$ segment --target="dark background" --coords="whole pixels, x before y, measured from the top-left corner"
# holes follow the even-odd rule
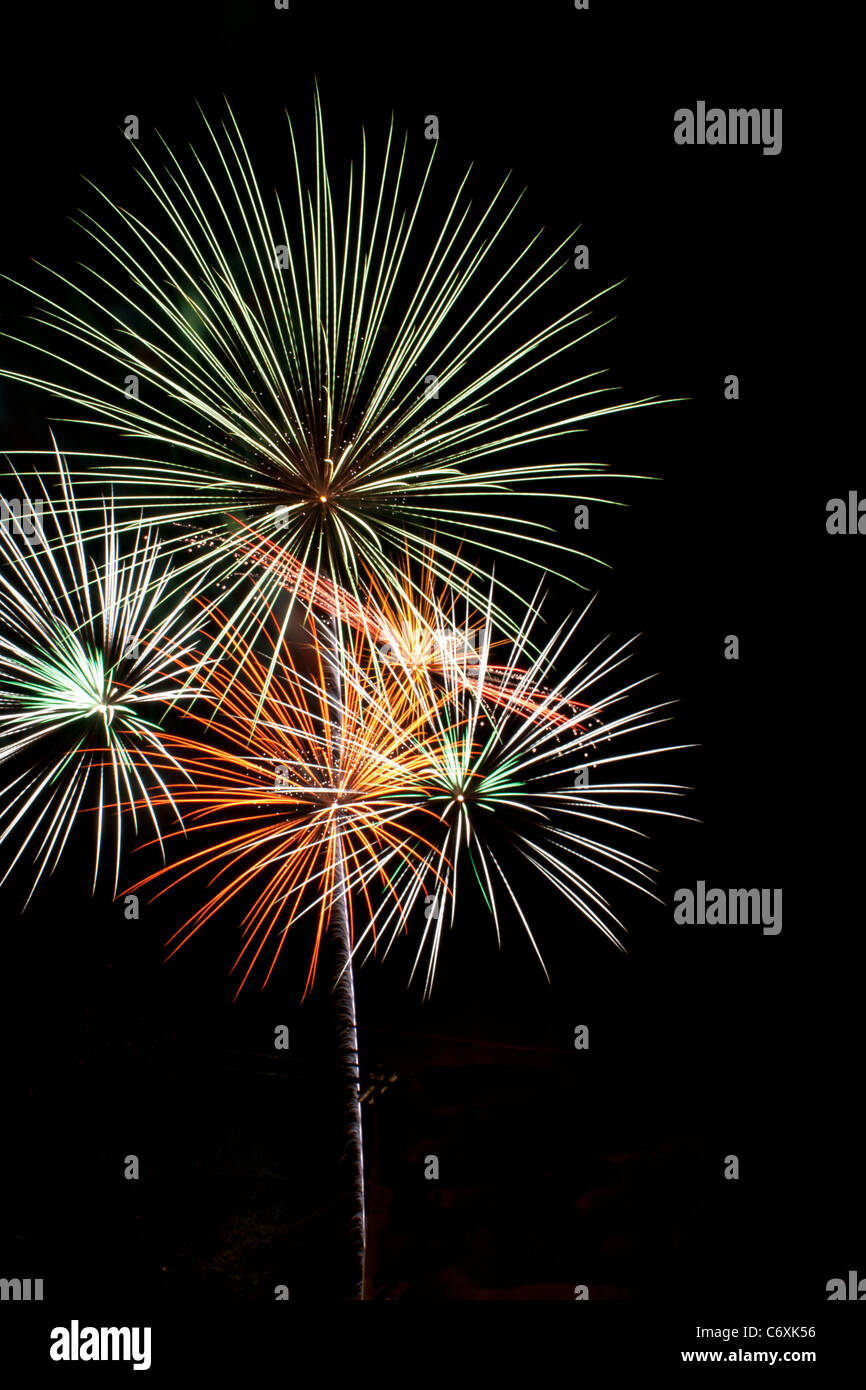
[[[625,958],[566,908],[539,900],[537,928],[553,982],[548,986],[517,926],[498,952],[490,923],[468,915],[448,941],[432,1002],[406,987],[410,950],[358,972],[362,1070],[398,1078],[366,1108],[374,1289],[381,1300],[568,1300],[581,1282],[595,1298],[681,1305],[685,1297],[819,1311],[828,1279],[866,1265],[859,1191],[860,928],[854,818],[858,778],[854,680],[860,636],[854,588],[857,539],[826,536],[824,504],[860,482],[828,423],[833,361],[807,321],[838,266],[817,207],[827,190],[816,127],[777,58],[789,22],[782,6],[758,5],[722,24],[677,7],[547,4],[530,7],[300,4],[283,13],[262,2],[114,11],[44,9],[8,34],[1,265],[13,278],[33,279],[28,259],[73,260],[67,216],[91,197],[80,175],[113,192],[130,187],[125,114],[180,145],[200,135],[195,100],[212,113],[228,95],[251,146],[280,168],[285,107],[308,129],[314,76],[321,88],[334,177],[356,147],[359,125],[380,145],[392,112],[424,158],[424,116],[440,116],[439,188],[453,186],[471,161],[484,191],[508,172],[528,190],[522,223],[560,239],[579,223],[591,257],[576,294],[626,279],[604,302],[616,319],[582,351],[630,396],[658,394],[687,400],[598,422],[577,446],[615,472],[652,474],[658,481],[607,485],[629,508],[593,508],[588,547],[612,569],[575,565],[575,577],[597,594],[591,632],[641,636],[633,662],[675,706],[672,740],[700,746],[672,757],[663,771],[695,788],[682,808],[697,820],[658,827],[651,844],[662,904],[623,889],[616,901],[630,929]],[[300,1005],[303,976],[290,957],[267,990],[231,1002],[232,921],[214,927],[165,965],[162,946],[174,924],[155,906],[129,924],[105,887],[89,894],[89,830],[21,916],[22,879],[4,888],[3,1273],[41,1276],[59,1321],[125,1292],[130,1306],[271,1300],[278,1282],[300,1303],[345,1297],[346,1206],[327,992]],[[671,895],[700,878],[710,885],[784,888],[784,930],[675,926]],[[672,113],[701,99],[720,106],[784,107],[784,149],[676,147]],[[5,448],[42,448],[45,406],[31,391],[0,387]],[[546,512],[564,545],[575,539],[568,495]],[[25,300],[2,289],[2,328],[17,332]],[[273,1026],[291,1026],[290,1054],[272,1052]],[[142,1180],[123,1181],[125,1154],[140,1155]],[[576,591],[554,586],[554,611],[581,601]],[[440,1155],[441,1182],[423,1180],[426,1153]],[[739,1155],[740,1181],[723,1180],[724,1156]],[[740,661],[723,660],[724,637],[740,636]],[[739,375],[740,401],[723,400],[726,374]],[[588,1053],[571,1044],[578,1023],[590,1026]]]

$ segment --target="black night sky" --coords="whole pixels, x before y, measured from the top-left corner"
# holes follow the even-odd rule
[[[822,278],[797,258],[827,183],[795,88],[784,86],[774,44],[780,6],[751,6],[721,32],[689,7],[551,3],[534,6],[267,4],[222,3],[107,11],[46,7],[7,34],[0,269],[33,284],[33,259],[71,267],[81,248],[68,216],[93,198],[81,176],[120,197],[134,196],[123,116],[183,148],[226,97],[274,184],[283,176],[285,107],[309,132],[314,80],[320,87],[334,176],[356,151],[360,126],[378,149],[392,113],[421,169],[426,115],[438,114],[440,196],[472,165],[479,199],[508,173],[526,192],[515,235],[544,226],[550,242],[579,224],[591,268],[574,274],[583,297],[621,280],[596,314],[614,320],[578,351],[587,369],[605,367],[625,398],[655,394],[684,400],[598,421],[576,446],[614,472],[654,478],[596,485],[627,507],[593,507],[587,547],[610,569],[573,559],[581,590],[551,579],[547,608],[561,615],[596,592],[588,635],[639,638],[631,664],[673,708],[668,741],[694,745],[657,769],[694,789],[678,809],[695,818],[655,826],[646,857],[658,868],[656,903],[623,887],[616,902],[629,930],[625,957],[557,899],[533,895],[533,920],[552,980],[547,983],[516,922],[498,947],[490,920],[470,902],[447,941],[432,1000],[408,987],[412,943],[357,972],[359,1030],[368,1168],[371,1296],[378,1301],[568,1301],[586,1283],[591,1300],[654,1306],[677,1360],[694,1329],[682,1307],[693,1301],[703,1322],[826,1322],[826,1281],[866,1265],[862,1220],[859,1068],[862,988],[855,787],[856,539],[826,535],[825,502],[858,487],[861,470],[819,417],[839,386],[807,323]],[[181,1308],[218,1308],[226,1323],[288,1284],[291,1306],[346,1300],[346,1190],[331,1002],[324,986],[302,1003],[306,942],[295,943],[265,993],[253,986],[233,1003],[231,912],[166,963],[163,946],[184,904],[142,905],[140,922],[127,923],[106,882],[90,895],[91,824],[84,819],[62,865],[24,910],[26,871],[4,886],[2,1274],[44,1278],[40,1326],[105,1315],[157,1325]],[[784,108],[784,150],[677,147],[672,113],[696,103]],[[676,925],[672,894],[695,883],[784,889],[784,930]],[[0,448],[43,448],[51,406],[31,389],[0,383]],[[563,545],[575,542],[569,486],[542,510]],[[19,332],[28,297],[0,288],[0,327]],[[147,849],[131,854],[124,882],[143,876]],[[123,1155],[140,1155],[142,1179],[123,1181]],[[440,1182],[424,1181],[424,1155],[440,1156]],[[277,1023],[292,1030],[288,1054],[271,1046]],[[725,635],[739,635],[740,660],[723,659]],[[740,1156],[740,1180],[723,1179],[727,1154]],[[575,1025],[589,1026],[590,1050],[574,1050]],[[740,400],[724,400],[724,377],[739,376]]]

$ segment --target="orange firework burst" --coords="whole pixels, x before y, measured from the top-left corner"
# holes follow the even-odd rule
[[[166,790],[182,814],[187,836],[205,835],[208,842],[139,882],[137,889],[170,873],[172,879],[157,896],[198,873],[208,873],[210,893],[196,911],[170,938],[171,955],[230,901],[247,893],[253,899],[241,922],[244,941],[232,968],[243,967],[238,993],[264,954],[268,959],[267,984],[290,927],[303,917],[315,915],[315,937],[305,992],[313,983],[321,944],[337,901],[346,902],[351,935],[353,890],[374,916],[369,889],[375,883],[404,916],[429,882],[429,842],[424,826],[440,818],[428,805],[427,776],[435,761],[429,746],[431,714],[401,670],[383,667],[358,633],[332,646],[324,633],[309,629],[306,642],[277,650],[270,636],[266,655],[249,650],[231,624],[222,629],[219,660],[206,668],[200,685],[207,705],[184,714],[184,723],[198,725],[195,735],[166,735],[166,745],[187,776],[166,776]],[[402,881],[399,901],[392,883],[396,875]]]

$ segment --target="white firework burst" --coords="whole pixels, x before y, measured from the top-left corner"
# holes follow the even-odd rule
[[[56,866],[77,816],[86,810],[96,813],[95,884],[102,852],[106,812],[116,811],[114,882],[116,890],[121,850],[123,806],[130,806],[137,830],[135,803],[145,806],[159,835],[151,791],[165,786],[157,762],[166,756],[160,734],[160,716],[179,695],[177,678],[186,668],[204,607],[164,602],[170,576],[153,529],[141,525],[120,538],[116,528],[112,501],[104,502],[102,536],[86,538],[65,461],[55,447],[59,495],[55,501],[42,478],[40,524],[24,527],[7,521],[0,529],[0,759],[8,773],[0,792],[0,845],[15,846],[1,881],[28,852],[37,866],[30,895],[43,874]],[[13,469],[16,484],[24,489],[24,479]],[[191,698],[196,691],[188,686],[182,698]]]

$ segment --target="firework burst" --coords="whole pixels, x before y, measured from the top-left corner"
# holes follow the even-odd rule
[[[29,343],[52,362],[52,376],[7,371],[6,375],[44,388],[127,441],[129,457],[102,460],[101,477],[119,487],[119,503],[182,529],[176,545],[193,549],[183,564],[205,572],[237,598],[231,620],[258,634],[263,598],[277,599],[275,575],[266,594],[248,581],[247,526],[252,525],[298,564],[295,581],[301,588],[321,572],[356,593],[374,579],[390,589],[404,549],[421,561],[432,527],[439,533],[432,561],[441,578],[483,572],[460,552],[461,541],[527,559],[543,545],[534,563],[549,569],[553,530],[515,512],[515,491],[542,498],[550,485],[599,473],[599,462],[511,463],[513,452],[578,432],[592,419],[651,403],[651,398],[609,404],[597,370],[574,373],[572,352],[597,328],[586,323],[591,300],[576,305],[569,287],[564,311],[529,332],[513,332],[554,278],[569,274],[564,242],[541,255],[534,239],[511,254],[503,244],[517,203],[502,185],[480,214],[473,211],[463,179],[442,223],[432,228],[425,219],[429,164],[415,193],[406,192],[407,145],[390,132],[380,168],[374,172],[364,145],[340,209],[326,161],[322,113],[316,98],[313,179],[306,188],[294,132],[288,124],[294,175],[292,216],[287,217],[279,196],[266,197],[231,111],[219,131],[206,122],[208,153],[185,166],[170,152],[161,172],[134,146],[150,207],[141,218],[103,196],[104,216],[81,223],[99,249],[89,276],[76,285],[60,275],[66,303],[38,293],[36,320],[55,334],[53,344]],[[116,379],[119,364],[141,382],[140,398],[127,398]],[[485,459],[508,452],[508,464],[486,466]],[[143,442],[156,456],[135,452]]]
[[[432,989],[445,929],[454,924],[460,884],[467,873],[475,880],[490,911],[498,940],[504,906],[517,915],[543,968],[543,959],[521,899],[519,885],[535,872],[613,943],[624,949],[616,931],[626,929],[596,881],[612,878],[652,896],[652,867],[621,846],[624,837],[646,837],[637,824],[645,815],[676,815],[662,801],[686,790],[675,784],[620,778],[619,767],[685,745],[648,746],[642,735],[665,720],[663,704],[642,705],[632,699],[646,679],[621,684],[614,675],[628,658],[629,642],[605,652],[601,643],[572,663],[566,658],[585,613],[558,628],[535,655],[530,638],[541,608],[537,595],[527,609],[508,663],[494,681],[503,698],[486,700],[490,643],[486,635],[467,670],[466,655],[445,672],[445,693],[428,706],[424,808],[436,814],[437,845],[425,855],[431,884],[419,883],[418,865],[396,911],[392,900],[380,902],[366,930],[374,948],[383,940],[385,953],[402,930],[420,893],[429,906],[412,974],[427,956],[425,994]]]
[[[198,618],[164,601],[170,578],[153,531],[141,526],[119,539],[110,502],[105,505],[100,545],[85,536],[64,459],[56,452],[60,495],[55,503],[43,483],[38,526],[0,526],[0,758],[8,772],[0,797],[0,845],[17,836],[18,846],[3,879],[29,849],[38,868],[30,895],[44,872],[56,866],[79,810],[95,809],[97,828],[94,883],[99,869],[104,823],[109,807],[117,812],[114,864],[115,890],[120,864],[123,805],[143,808],[160,836],[153,794],[168,795],[161,771],[167,761],[158,717],[178,694],[178,678],[185,676]]]
[[[170,941],[173,953],[233,899],[248,902],[241,921],[243,942],[233,968],[242,970],[238,993],[261,960],[268,962],[263,984],[269,980],[289,930],[305,918],[314,920],[314,936],[307,988],[313,983],[322,942],[336,908],[347,904],[349,940],[353,935],[356,898],[370,920],[379,897],[394,898],[393,877],[405,870],[410,879],[434,843],[426,824],[439,818],[424,808],[429,708],[418,709],[414,691],[401,673],[382,674],[363,635],[352,633],[334,650],[328,633],[313,626],[306,642],[282,646],[275,669],[273,645],[261,653],[247,651],[239,634],[228,624],[221,627],[220,660],[209,668],[202,682],[203,703],[183,716],[190,731],[167,737],[174,767],[183,766],[184,776],[171,778],[165,795],[183,812],[185,836],[202,844],[136,885],[137,889],[170,876],[160,893],[195,876],[206,875],[206,898]]]

